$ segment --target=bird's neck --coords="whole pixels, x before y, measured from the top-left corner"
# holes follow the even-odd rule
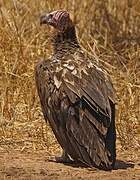
[[[61,53],[63,55],[66,53],[64,52],[74,53],[77,49],[81,48],[80,47],[76,36],[75,27],[73,26],[69,28],[64,32],[59,32],[54,36],[53,41],[54,53],[55,55],[59,55],[60,57]]]

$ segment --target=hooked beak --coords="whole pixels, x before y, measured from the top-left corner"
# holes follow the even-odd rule
[[[45,24],[50,24],[50,19],[49,15],[42,15],[40,18],[40,25]]]

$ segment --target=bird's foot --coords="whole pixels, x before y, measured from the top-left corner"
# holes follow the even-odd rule
[[[65,157],[61,156],[62,157],[55,157],[56,162],[59,163],[65,163],[63,164],[68,163],[72,163],[73,162],[69,157]]]
[[[67,163],[73,163],[73,161],[74,160],[70,159],[69,155],[65,152],[63,152],[62,156],[58,157],[60,156],[56,156],[49,158],[50,163],[51,162],[64,163],[64,164]]]

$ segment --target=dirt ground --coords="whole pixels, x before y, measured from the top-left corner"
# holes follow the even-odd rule
[[[61,179],[59,180],[68,179],[93,179],[102,180],[100,179],[109,180],[140,180],[140,151],[130,151],[132,152],[125,151],[121,152],[123,151],[118,152],[116,166],[115,164],[115,169],[109,172],[104,171],[93,168],[88,168],[80,167],[77,165],[66,165],[58,163],[48,161],[49,157],[44,149],[43,151],[29,152],[10,151],[8,152],[4,151],[0,152],[0,180],[10,179],[11,180],[16,179],[21,180],[40,180]]]

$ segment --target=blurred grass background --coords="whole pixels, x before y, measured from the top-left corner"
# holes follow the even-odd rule
[[[77,28],[77,33],[80,42],[84,50],[97,59],[104,66],[111,76],[117,95],[116,119],[117,137],[121,148],[126,149],[140,148],[140,0],[62,0],[1,0],[0,3],[0,149],[5,149],[9,151],[11,149],[28,150],[45,149],[50,153],[59,148],[49,126],[45,122],[43,118],[35,86],[34,75],[34,65],[41,59],[47,57],[51,54],[51,47],[49,39],[49,31],[46,26],[40,27],[39,22],[39,18],[42,13],[60,9],[65,9],[69,11],[73,20]]]

